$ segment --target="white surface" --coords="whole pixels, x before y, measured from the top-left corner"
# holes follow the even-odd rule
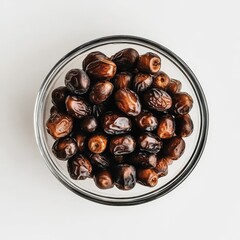
[[[239,226],[240,204],[239,184],[240,180],[239,167],[239,120],[240,32],[239,28],[240,16],[240,2],[231,0],[227,1],[122,1],[56,1],[16,1],[0,0],[0,61],[1,75],[0,80],[1,88],[0,99],[1,113],[0,124],[1,128],[0,147],[1,158],[0,173],[0,239],[35,239],[134,239],[169,239],[200,240],[204,239],[231,240],[240,239]],[[176,189],[162,198],[143,205],[131,207],[112,207],[101,205],[82,199],[67,189],[50,173],[40,155],[35,142],[33,127],[33,111],[36,94],[47,73],[60,58],[77,46],[87,41],[100,37],[114,34],[128,34],[140,36],[156,41],[171,49],[189,65],[198,78],[206,94],[210,111],[210,128],[208,142],[201,160],[191,175]]]

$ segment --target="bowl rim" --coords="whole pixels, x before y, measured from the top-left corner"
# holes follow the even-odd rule
[[[68,53],[56,63],[47,75],[42,84],[37,95],[34,111],[34,129],[36,141],[41,154],[50,170],[60,182],[72,191],[82,197],[95,202],[107,205],[120,206],[127,206],[145,203],[154,200],[167,194],[181,184],[190,174],[196,166],[200,159],[206,144],[208,134],[209,122],[209,113],[206,98],[201,86],[195,75],[185,62],[173,52],[167,48],[156,42],[140,37],[129,35],[113,35],[99,38],[87,42],[77,47]],[[201,122],[198,140],[195,150],[191,157],[192,161],[189,160],[187,164],[177,176],[169,182],[163,190],[157,189],[154,193],[149,196],[146,194],[139,199],[135,197],[130,201],[121,201],[120,197],[118,201],[115,200],[111,202],[110,197],[101,198],[94,198],[86,192],[81,192],[67,182],[56,170],[49,161],[50,156],[47,155],[45,150],[41,141],[41,127],[39,123],[39,118],[41,111],[40,103],[47,83],[51,77],[59,67],[64,62],[79,51],[92,46],[102,46],[99,44],[106,43],[103,45],[109,44],[114,42],[119,43],[137,43],[141,45],[158,49],[165,53],[166,57],[170,57],[178,67],[188,75],[192,82],[193,87],[198,100],[201,119]]]

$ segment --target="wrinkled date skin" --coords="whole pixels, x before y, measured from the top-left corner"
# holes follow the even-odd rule
[[[66,74],[65,79],[65,84],[69,91],[74,94],[80,95],[85,93],[88,91],[90,84],[90,80],[86,73],[82,70],[78,69],[72,69]]]
[[[162,90],[166,91],[170,82],[170,78],[169,77],[165,72],[161,71],[155,76],[154,75],[153,82],[152,86],[156,88],[162,89]]]
[[[90,162],[87,158],[80,154],[78,154],[71,158],[68,160],[68,171],[71,178],[75,180],[83,180],[89,177],[90,177],[92,171],[92,167]]]
[[[185,114],[187,115],[177,115],[175,119],[176,123],[176,131],[175,131],[178,136],[183,137],[187,137],[191,135],[193,131],[194,125],[193,127],[193,122],[189,114]]]
[[[67,97],[69,94],[69,92],[67,88],[63,86],[61,86],[57,88],[52,91],[52,102],[58,109],[65,110],[65,101]]]
[[[101,189],[108,189],[113,187],[114,186],[114,182],[113,177],[110,171],[108,170],[103,170],[99,172],[95,175],[94,180],[97,187]]]
[[[161,61],[160,57],[157,54],[149,52],[140,56],[137,63],[137,67],[139,71],[144,73],[155,74],[160,70],[161,66]]]
[[[136,144],[135,139],[130,135],[120,135],[122,136],[117,136],[113,137],[110,141],[109,148],[110,152],[115,155],[122,155],[131,153],[135,150]]]
[[[158,181],[158,177],[157,173],[152,169],[148,168],[146,169],[137,169],[137,181],[141,184],[145,186],[153,187],[157,185]]]
[[[76,154],[78,149],[77,145],[74,139],[69,137],[65,137],[67,138],[63,138],[59,139],[53,144],[52,149],[53,154],[59,159],[62,160],[66,160],[70,158]]]
[[[149,88],[150,88],[151,85],[153,81],[152,76],[149,74],[141,73],[137,73],[134,78],[133,81],[133,90],[134,88],[135,92],[140,93],[145,91]]]
[[[184,115],[188,113],[189,113],[192,108],[193,104],[193,100],[191,96],[188,93],[182,92],[178,93],[177,93],[173,95],[172,96],[172,100],[173,102],[172,107],[173,111],[177,114]]]
[[[167,92],[170,94],[172,94],[180,92],[182,87],[182,83],[178,80],[174,79],[171,79],[167,87]]]
[[[80,119],[91,114],[92,110],[90,105],[86,100],[81,97],[77,96],[68,96],[66,99],[66,108],[68,113],[75,117]]]
[[[111,112],[107,113],[106,113],[103,119],[103,130],[108,134],[114,135],[126,133],[130,131],[131,131],[132,124],[130,119],[129,118],[119,114]]]
[[[158,176],[158,177],[162,177],[167,175],[168,171],[168,159],[163,157],[157,159],[157,163],[154,169]]]
[[[163,146],[163,152],[164,156],[169,157],[173,160],[176,160],[180,158],[184,152],[185,148],[185,142],[182,138],[178,136],[174,136],[166,141]]]
[[[166,139],[170,138],[174,135],[175,129],[175,122],[173,116],[169,114],[165,114],[167,115],[163,115],[159,120],[159,123],[157,129],[157,135],[162,139]]]
[[[89,76],[95,79],[100,79],[104,80],[105,79],[109,79],[113,78],[116,73],[117,68],[115,63],[109,60],[102,58],[95,61],[89,63],[86,68],[86,71]]]
[[[128,49],[124,49],[118,52],[110,58],[112,59],[112,60],[117,66],[118,71],[127,71],[133,69],[135,66],[136,61],[137,61],[139,56],[138,52],[134,49],[130,48],[126,48]]]
[[[144,98],[143,96],[144,102],[149,109],[152,109],[158,111],[164,111],[172,107],[172,100],[170,96],[164,91],[159,89],[153,88],[148,90],[144,93]]]
[[[123,88],[129,88],[131,83],[132,75],[131,73],[125,72],[121,72],[117,74],[116,74],[114,78],[114,84],[115,90],[117,90]]]
[[[132,157],[131,155],[131,159],[130,161],[133,165],[143,167],[155,167],[157,163],[157,158],[155,154],[152,154],[144,152],[139,152],[135,153]]]
[[[48,133],[54,138],[57,139],[63,137],[64,137],[70,134],[73,128],[73,118],[67,114],[61,113],[57,113],[55,114],[50,116],[50,117],[47,121],[46,125]]]
[[[89,158],[91,163],[93,167],[101,168],[106,169],[104,168],[109,168],[110,166],[110,161],[108,157],[106,155],[102,154],[90,154]]]
[[[136,171],[134,166],[126,164],[120,164],[116,166],[115,171],[115,183],[116,187],[122,190],[129,190],[133,188],[135,186],[136,182]]]
[[[107,59],[106,55],[99,51],[97,51],[89,53],[83,61],[82,64],[83,70],[85,71],[88,64],[97,60],[103,59]]]
[[[162,144],[161,140],[155,134],[148,132],[147,132],[140,134],[140,135],[138,139],[138,144],[140,148],[140,150],[149,152],[150,153],[157,153],[161,150]]]
[[[119,89],[115,94],[115,99],[117,107],[123,112],[129,116],[137,116],[141,111],[141,105],[138,97],[137,94],[129,89]]]
[[[157,119],[151,112],[144,110],[136,117],[135,118],[136,123],[138,127],[142,130],[148,131],[152,131],[157,128],[158,123]]]
[[[92,88],[89,95],[90,101],[95,104],[99,104],[103,102],[112,94],[113,88],[113,84],[110,82],[106,80],[102,80],[104,81],[98,81]]]

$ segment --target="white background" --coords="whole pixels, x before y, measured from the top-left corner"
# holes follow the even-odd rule
[[[128,1],[124,0],[114,1],[107,0],[75,1],[54,1],[0,0],[0,104],[1,108],[0,127],[0,240],[15,239],[33,240],[64,239],[165,239],[200,240],[204,239],[219,240],[231,240],[240,239],[239,225],[240,205],[240,187],[239,120],[240,32],[240,2],[231,0],[171,1]],[[210,113],[210,127],[207,145],[199,163],[191,175],[176,189],[162,198],[145,204],[131,207],[113,207],[97,204],[81,198],[67,189],[51,174],[40,155],[35,141],[33,127],[33,112],[35,99],[39,88],[47,73],[59,59],[71,50],[85,42],[96,38],[114,34],[127,34],[140,36],[158,42],[172,50],[189,65],[198,78],[205,92],[208,101]]]

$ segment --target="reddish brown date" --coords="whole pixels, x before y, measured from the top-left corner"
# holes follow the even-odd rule
[[[84,155],[78,154],[68,160],[68,171],[71,178],[75,180],[83,180],[89,177],[90,177],[92,171],[92,167],[90,162]]]
[[[160,70],[161,66],[161,61],[160,57],[157,54],[149,52],[148,53],[141,55],[138,60],[137,65],[138,70],[141,72],[153,74],[157,73]]]
[[[108,97],[112,94],[113,88],[113,84],[110,82],[106,80],[102,80],[104,81],[98,81],[92,88],[89,94],[90,101],[95,104],[99,104],[107,100]]]
[[[171,158],[172,160],[176,160],[180,158],[184,152],[185,148],[185,142],[182,138],[178,136],[174,136],[166,141],[163,146],[163,152],[164,156]]]
[[[66,99],[66,108],[68,113],[75,117],[80,119],[91,114],[92,110],[90,105],[86,100],[81,97],[77,96],[68,96]]]
[[[95,134],[91,136],[88,141],[88,146],[89,150],[93,153],[100,153],[104,152],[105,148],[106,150],[107,144],[107,140],[106,136],[105,136],[101,134]]]
[[[151,112],[144,110],[136,117],[135,118],[136,123],[138,127],[142,130],[148,131],[152,131],[157,128],[158,123],[157,119]]]
[[[151,153],[158,153],[160,150],[162,146],[162,143],[160,139],[155,134],[148,132],[140,134],[140,135],[138,139],[138,145],[140,148],[140,150],[145,151]]]
[[[173,79],[171,79],[167,87],[167,92],[171,94],[177,93],[181,91],[182,85],[182,84],[179,80]]]
[[[113,78],[116,73],[117,68],[115,63],[109,60],[102,58],[100,59],[99,59],[89,63],[86,67],[86,71],[88,75],[94,79],[109,79]]]
[[[192,108],[193,104],[193,100],[191,96],[188,93],[182,92],[178,93],[177,93],[173,95],[172,96],[172,100],[173,102],[172,107],[173,111],[177,114],[184,115],[188,113],[189,113]]]
[[[67,138],[63,138],[59,139],[53,144],[52,149],[53,154],[59,159],[62,160],[66,160],[70,158],[76,154],[78,147],[77,149],[77,145],[75,141],[75,140],[69,137],[65,137]]]
[[[107,134],[114,135],[126,133],[130,131],[131,131],[132,124],[130,119],[127,117],[116,113],[110,112],[109,112],[105,114],[103,120],[103,129]]]
[[[75,135],[75,139],[77,144],[78,150],[79,152],[83,152],[86,148],[86,136],[84,134],[78,133]]]
[[[158,177],[157,173],[152,169],[148,168],[146,169],[137,169],[137,181],[141,184],[145,186],[153,187],[157,185],[158,181]]]
[[[78,69],[72,69],[66,74],[65,79],[65,84],[69,91],[74,94],[80,95],[85,93],[88,91],[90,84],[90,80],[86,73],[82,70]]]
[[[140,93],[145,91],[149,88],[150,88],[151,85],[153,81],[152,76],[149,74],[141,73],[137,73],[134,78],[133,81],[133,88],[136,93]]]
[[[157,159],[157,163],[154,169],[158,176],[158,177],[162,177],[167,175],[168,171],[168,167],[169,163],[168,165],[169,161],[168,158],[162,157],[161,157]]]
[[[136,165],[134,166],[147,167],[155,167],[157,163],[157,159],[156,154],[152,154],[144,152],[139,152],[135,153],[132,157],[131,155],[131,161],[130,159],[131,164]]]
[[[113,137],[110,141],[109,148],[110,152],[115,155],[122,155],[131,153],[135,150],[136,144],[135,139],[130,135],[120,135],[122,136],[117,136]]]
[[[54,138],[57,139],[63,137],[64,137],[70,134],[73,128],[73,118],[67,114],[63,113],[57,113],[55,114],[50,116],[50,117],[47,121],[46,125],[48,133]]]
[[[107,59],[106,55],[99,51],[97,51],[89,53],[83,61],[82,64],[83,69],[85,72],[87,65],[88,67],[88,64],[97,60],[103,59]]]
[[[123,88],[129,88],[131,83],[132,75],[131,73],[125,72],[121,72],[117,74],[116,74],[114,78],[114,84],[115,90],[117,90]]]
[[[119,89],[115,94],[115,99],[117,107],[123,112],[129,116],[137,116],[141,111],[141,105],[137,94],[129,89]]]
[[[193,122],[189,114],[185,114],[187,115],[177,115],[175,119],[176,123],[176,134],[181,137],[187,137],[191,135],[194,129]]]
[[[136,61],[137,61],[139,56],[138,52],[134,49],[130,48],[126,48],[128,49],[124,49],[118,52],[110,58],[112,59],[112,60],[117,66],[118,71],[127,71],[133,69],[135,66]]]
[[[162,89],[162,90],[166,91],[170,82],[170,78],[169,77],[165,72],[161,71],[156,75],[155,75],[153,79],[153,83],[152,86],[156,88]]]
[[[175,122],[173,116],[169,114],[165,114],[167,115],[163,115],[159,120],[159,123],[157,129],[157,135],[162,139],[166,139],[170,138],[174,135],[175,129]]]
[[[172,100],[170,96],[164,91],[156,88],[153,88],[148,90],[144,93],[143,101],[144,99],[144,102],[149,109],[152,109],[158,111],[164,111],[172,107]]]
[[[94,180],[97,187],[101,189],[108,189],[113,187],[114,186],[114,182],[112,174],[109,170],[103,170],[99,172],[94,176]]]
[[[86,132],[94,132],[97,128],[98,125],[97,120],[94,116],[86,116],[86,118],[85,116],[81,122],[81,129]]]
[[[134,166],[126,164],[120,164],[119,166],[118,164],[115,170],[115,183],[116,187],[122,190],[129,190],[133,188],[135,186],[136,182],[136,171]]]

